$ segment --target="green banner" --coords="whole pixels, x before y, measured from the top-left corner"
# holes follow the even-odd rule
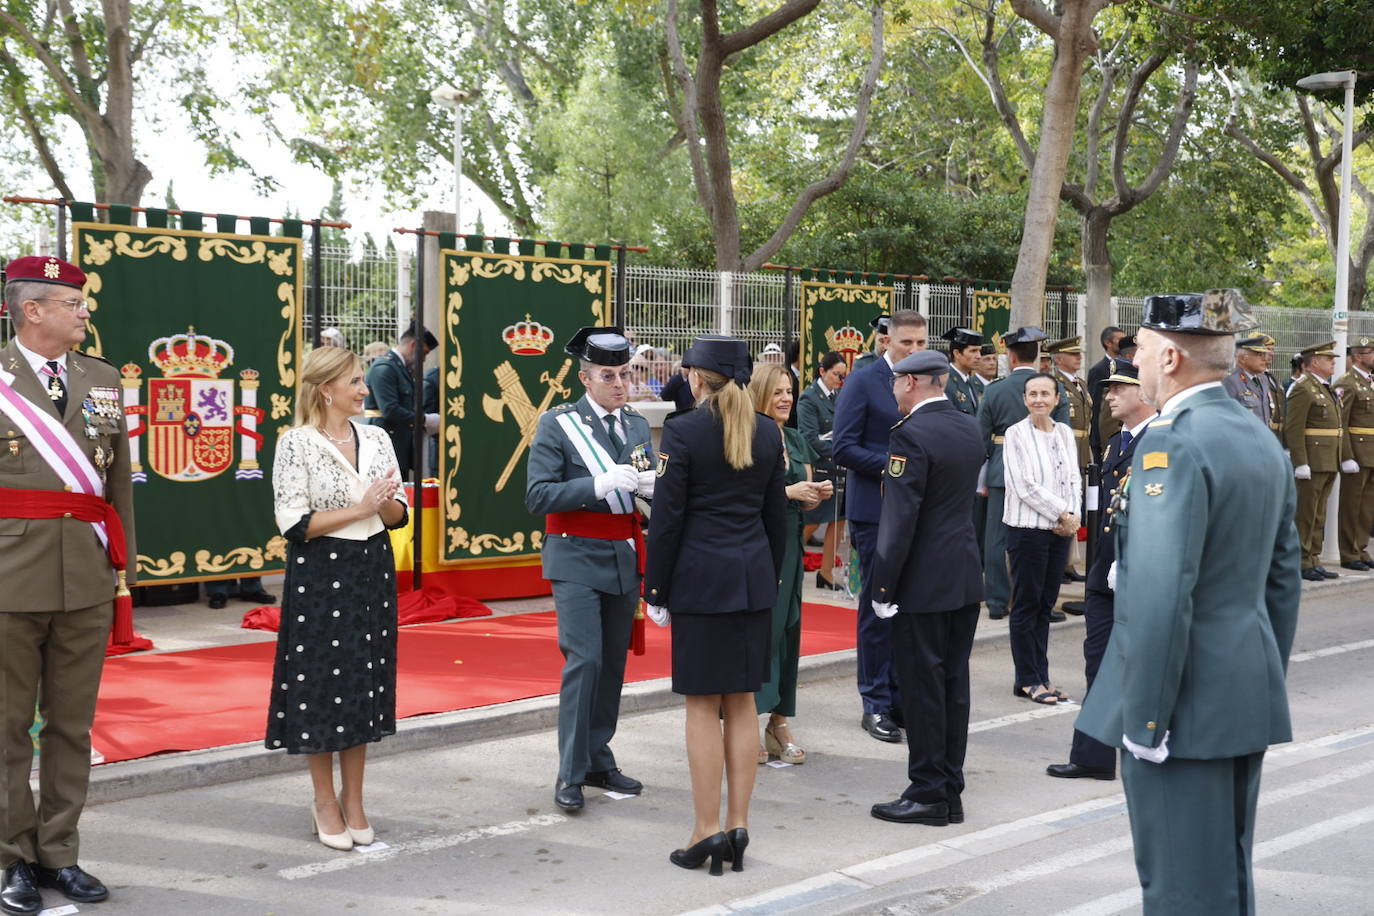
[[[296,368],[301,347],[302,282],[301,239],[78,223],[72,226],[77,263],[89,277],[84,291],[91,314],[87,351],[105,358],[121,370],[124,408],[130,430],[140,585],[258,575],[283,569],[286,543],[276,529],[270,476],[276,437],[292,423],[298,381]]]
[[[545,410],[584,394],[577,380],[577,362],[562,350],[578,327],[611,324],[610,262],[500,255],[446,250],[440,252],[444,330],[440,342],[440,390],[443,418],[440,474],[445,522],[441,557],[449,563],[528,563],[540,550],[544,520],[528,514],[524,502],[527,454],[539,417]]]
[[[869,323],[877,314],[891,314],[893,290],[889,287],[803,281],[799,284],[801,309],[800,333],[802,378],[807,380],[814,379],[821,359],[829,350],[839,352],[851,368],[856,355],[872,349],[874,332]]]
[[[999,353],[1005,352],[1005,348],[1001,345],[1001,338],[1010,330],[1009,325],[1011,298],[1010,292],[990,290],[973,290],[971,294],[973,319],[971,330],[983,335],[985,343],[996,344]]]

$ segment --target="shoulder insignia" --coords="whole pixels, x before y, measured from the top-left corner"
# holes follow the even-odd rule
[[[1162,419],[1151,422],[1147,428],[1151,429],[1167,427],[1172,425],[1174,421],[1173,418],[1165,418],[1167,419]]]
[[[101,355],[96,354],[79,350],[74,350],[70,353],[75,356],[87,358],[110,366],[114,368],[113,363]]]
[[[1142,470],[1161,469],[1167,469],[1169,465],[1168,462],[1168,452],[1147,452],[1142,459]]]
[[[669,454],[663,452],[659,452],[656,470],[656,477],[662,477],[666,472],[669,459]]]
[[[887,472],[890,477],[895,478],[902,476],[904,472],[907,459],[903,456],[895,455],[890,455],[887,467]]]
[[[626,404],[621,408],[623,413],[627,415],[634,416],[639,416],[641,415],[628,404]]]
[[[558,413],[574,410],[576,406],[576,402],[565,402],[552,408],[553,412]]]

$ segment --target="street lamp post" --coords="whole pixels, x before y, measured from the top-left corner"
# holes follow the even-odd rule
[[[1336,253],[1336,285],[1332,316],[1337,358],[1336,374],[1341,373],[1348,345],[1351,182],[1354,93],[1357,77],[1355,71],[1337,71],[1312,75],[1298,81],[1297,87],[1311,92],[1344,88],[1344,104],[1340,190]]]
[[[453,151],[455,231],[462,232],[461,210],[462,142],[462,106],[467,102],[476,99],[482,90],[462,90],[449,86],[441,86],[431,92],[431,98],[441,106],[452,108],[455,116]]]

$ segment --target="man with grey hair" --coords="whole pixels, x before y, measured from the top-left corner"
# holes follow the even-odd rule
[[[1233,335],[1255,327],[1238,290],[1204,294],[1147,297],[1136,359],[1142,396],[1161,407],[1131,461],[1130,478],[1114,502],[1113,522],[1117,532],[1114,623],[1105,657],[1076,724],[1078,731],[1123,751],[1121,767],[1146,915],[1254,913],[1252,846],[1262,761],[1268,745],[1292,739],[1284,674],[1296,627],[1301,586],[1292,471],[1275,438],[1220,386],[1233,360]]]

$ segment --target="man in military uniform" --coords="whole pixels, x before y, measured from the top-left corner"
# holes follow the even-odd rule
[[[949,369],[946,396],[958,411],[976,417],[978,400],[982,397],[981,385],[975,385],[975,374],[981,360],[982,335],[963,328],[952,328],[940,336],[949,343]]]
[[[648,421],[628,406],[630,346],[620,327],[588,327],[578,330],[564,351],[580,360],[579,378],[587,393],[576,402],[559,405],[541,416],[529,453],[526,504],[530,512],[547,516],[542,552],[542,574],[551,581],[557,614],[559,646],[565,659],[561,682],[558,729],[559,768],[554,802],[565,811],[583,808],[583,785],[638,795],[643,784],[621,773],[609,746],[616,729],[626,658],[639,601],[643,564],[643,537],[634,497],[652,497],[654,475],[648,455],[652,440]]]
[[[421,458],[412,454],[415,423],[414,386],[412,366],[415,359],[416,338],[413,328],[408,328],[402,333],[399,344],[377,360],[367,369],[366,380],[368,391],[364,406],[369,424],[386,428],[395,451],[401,476],[409,477],[414,463]],[[437,341],[428,330],[423,330],[424,347],[421,360],[437,347]],[[426,413],[424,419],[427,433],[438,431],[438,413]]]
[[[901,742],[901,729],[893,714],[900,718],[899,699],[889,644],[890,624],[874,616],[871,604],[871,573],[881,509],[881,487],[891,428],[900,417],[892,386],[892,366],[912,352],[926,349],[928,337],[927,319],[915,310],[899,310],[889,317],[886,353],[864,369],[850,373],[837,398],[832,438],[834,463],[848,469],[845,491],[846,517],[851,526],[852,540],[860,561],[862,585],[859,596],[857,630],[857,684],[862,700],[861,726],[878,741]]]
[[[1131,459],[1147,425],[1155,416],[1155,408],[1143,399],[1139,388],[1138,371],[1128,360],[1117,357],[1112,360],[1112,372],[1103,379],[1102,392],[1109,410],[1124,428],[1108,440],[1102,463],[1101,489],[1106,507],[1104,524],[1087,578],[1084,607],[1085,629],[1084,646],[1086,690],[1091,691],[1112,631],[1115,595],[1109,581],[1109,571],[1116,558],[1113,521],[1117,506],[1125,499],[1124,482],[1129,479]],[[1091,778],[1105,780],[1115,779],[1116,750],[1075,729],[1068,764],[1049,764],[1046,774],[1059,778]]]
[[[1283,444],[1288,449],[1297,485],[1297,526],[1302,548],[1302,578],[1312,582],[1340,575],[1321,566],[1328,498],[1338,470],[1354,475],[1359,469],[1352,456],[1349,439],[1344,428],[1341,409],[1329,387],[1335,361],[1334,340],[1302,350],[1303,373],[1289,391],[1284,428]]]
[[[1272,336],[1265,334],[1257,335],[1263,341],[1264,351],[1264,371],[1260,380],[1268,386],[1271,415],[1269,426],[1282,443],[1286,404],[1286,392],[1272,370],[1277,342]]]
[[[0,819],[1,906],[7,914],[36,914],[43,908],[39,887],[52,887],[76,903],[97,902],[109,896],[104,884],[80,868],[78,823],[87,795],[91,756],[90,736],[100,678],[117,600],[127,627],[135,548],[129,449],[118,371],[105,360],[73,350],[86,339],[89,311],[82,292],[86,276],[72,263],[36,255],[9,263],[4,298],[16,335],[0,352],[0,578],[6,585],[0,601],[0,695],[3,699],[3,815]],[[37,807],[29,787],[33,750],[29,733],[37,703],[43,716]]]
[[[981,349],[977,367],[971,381],[980,399],[986,390],[986,386],[998,378],[997,349],[995,344],[984,344]]]
[[[869,323],[874,332],[874,351],[859,354],[854,360],[851,367],[851,372],[872,364],[873,360],[883,357],[887,350],[889,341],[889,316],[885,314],[880,314],[871,319]]]
[[[1266,378],[1266,368],[1269,363],[1267,341],[1273,340],[1266,335],[1254,335],[1238,339],[1236,345],[1235,368],[1223,381],[1223,386],[1231,397],[1235,399],[1269,428],[1275,429],[1277,425],[1275,421],[1274,391]]]
[[[1072,428],[1077,447],[1078,473],[1085,480],[1088,465],[1093,461],[1089,438],[1094,410],[1087,384],[1078,374],[1083,363],[1081,338],[1075,336],[1053,342],[1045,348],[1053,357],[1055,377],[1061,393],[1061,401],[1067,404],[1068,414],[1067,424]],[[1086,578],[1077,572],[1076,565],[1082,558],[1082,543],[1075,536],[1070,543],[1070,550],[1064,573],[1065,581],[1080,582]],[[1071,611],[1081,612],[1081,603],[1072,602]],[[1080,510],[1079,517],[1087,517]]]
[[[1099,463],[1107,440],[1118,430],[1113,430],[1105,436],[1099,436],[1100,418],[1111,414],[1101,408],[1105,394],[1105,379],[1111,374],[1114,359],[1119,355],[1119,342],[1127,336],[1119,327],[1109,326],[1102,330],[1099,338],[1105,355],[1087,371],[1087,387],[1092,403],[1089,443],[1094,460]]]
[[[1368,548],[1374,517],[1374,383],[1371,379],[1371,371],[1374,367],[1374,338],[1360,336],[1348,348],[1348,370],[1337,382],[1334,391],[1339,403],[1356,470],[1342,474],[1340,481],[1338,537],[1341,567],[1364,572],[1374,567]]]
[[[1233,334],[1254,328],[1249,308],[1236,290],[1218,290],[1199,295],[1147,297],[1136,359],[1145,399],[1162,406],[1132,458],[1130,476],[1113,517],[1117,540],[1115,622],[1104,660],[1075,726],[1089,736],[1123,750],[1121,768],[1146,916],[1211,916],[1255,912],[1251,857],[1263,755],[1269,745],[1292,739],[1284,674],[1297,623],[1301,586],[1297,537],[1292,521],[1296,500],[1291,469],[1275,439],[1220,388],[1233,357]]]
[[[970,703],[969,663],[983,590],[980,559],[969,515],[983,450],[977,421],[952,407],[943,378],[951,366],[942,354],[923,350],[894,365],[893,391],[903,415],[891,432],[872,585],[875,615],[890,619],[894,667],[897,672],[908,743],[908,785],[897,800],[873,805],[871,815],[882,820],[940,826],[964,821],[962,798]]]
[[[1045,332],[1037,327],[1029,326],[1017,329],[1002,338],[1008,350],[1009,375],[988,385],[977,414],[987,457],[984,481],[987,492],[987,517],[984,547],[985,598],[991,619],[1005,618],[1010,594],[1010,582],[1006,553],[1006,536],[1003,515],[1005,500],[1002,451],[1006,428],[1029,415],[1024,400],[1025,381],[1038,370],[1040,342],[1047,339]],[[1067,407],[1062,401],[1052,414],[1057,422],[1067,422]],[[1056,611],[1051,614],[1051,620],[1064,620],[1063,614]]]

